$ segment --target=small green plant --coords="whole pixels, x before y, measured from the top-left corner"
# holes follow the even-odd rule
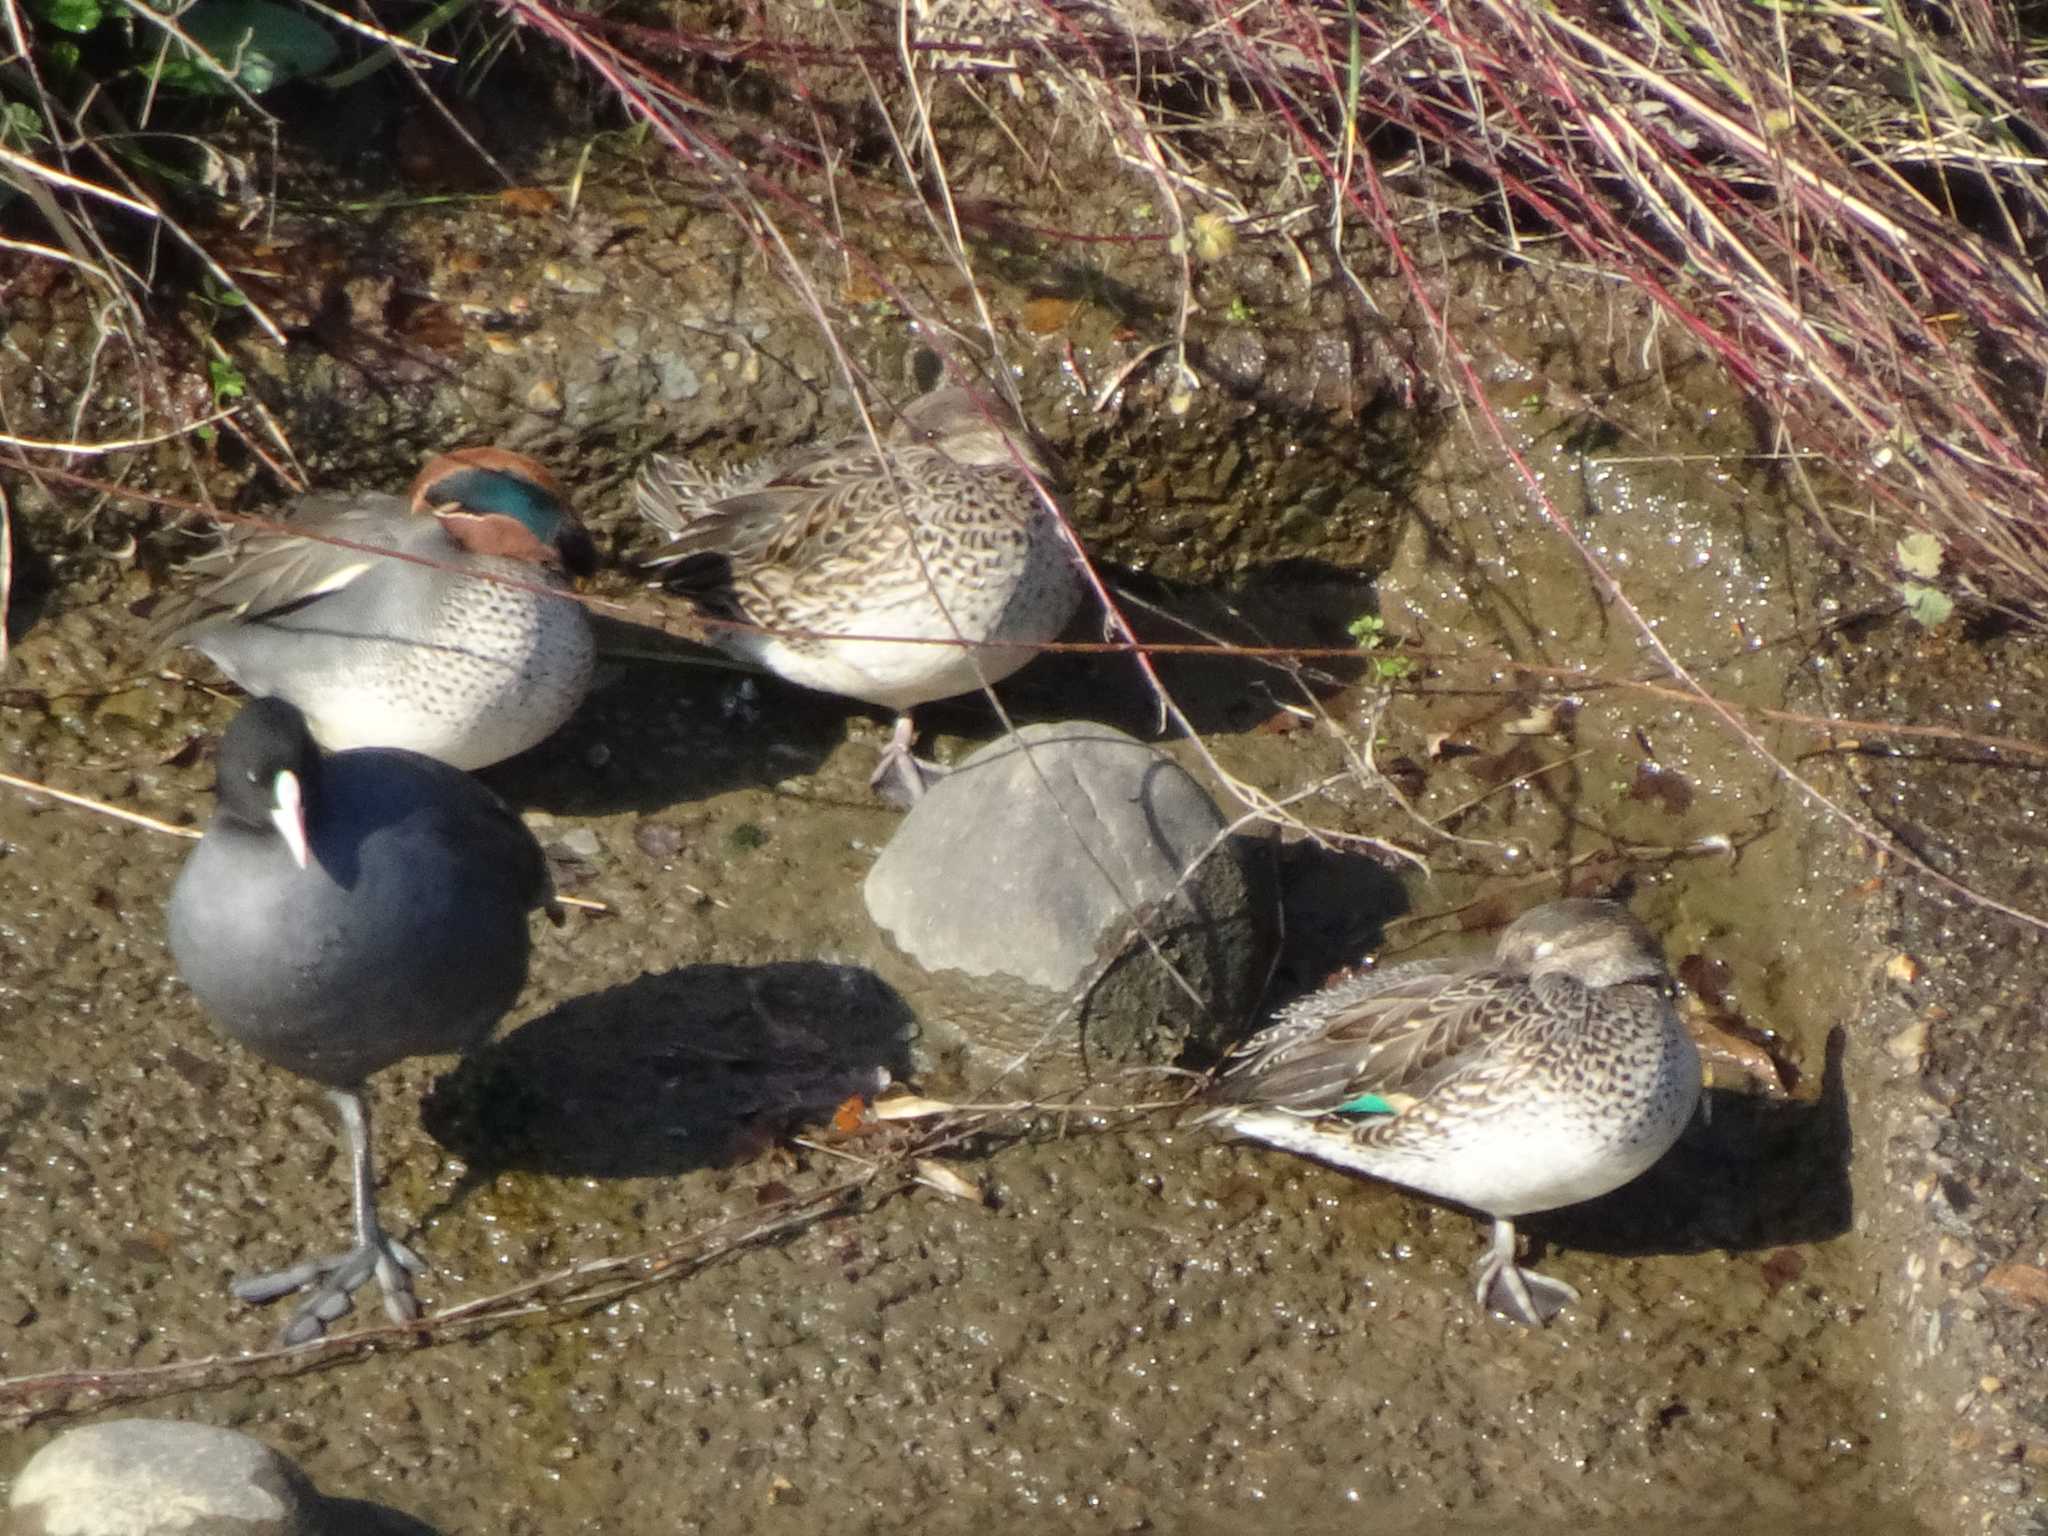
[[[1376,614],[1366,614],[1354,619],[1347,627],[1347,631],[1363,650],[1370,652],[1388,651],[1399,643],[1386,631],[1384,618]],[[1395,682],[1409,677],[1415,670],[1415,661],[1406,655],[1383,653],[1371,655],[1369,659],[1376,678],[1384,682]]]
[[[1954,609],[1953,599],[1929,583],[1939,575],[1944,559],[1944,549],[1939,539],[1931,533],[1919,532],[1900,539],[1895,543],[1895,558],[1905,578],[1897,583],[1897,589],[1914,621],[1929,629],[1937,628],[1952,616]]]
[[[87,34],[97,27],[105,14],[106,9],[101,0],[29,0],[27,10],[59,30],[77,35]]]
[[[25,149],[45,140],[47,136],[42,120],[33,107],[23,102],[0,101],[0,143]]]
[[[207,365],[215,406],[222,409],[229,403],[243,398],[247,391],[246,378],[234,362],[222,358],[210,358]]]
[[[211,58],[203,59],[183,48],[174,48],[158,73],[161,83],[197,94],[228,94],[231,81],[254,96],[292,79],[325,70],[340,52],[333,34],[301,12],[267,0],[200,0],[180,18],[188,37]]]
[[[334,62],[340,47],[328,29],[300,10],[271,0],[202,0],[177,13],[177,25],[195,47],[176,41],[166,50],[161,47],[165,34],[139,23],[134,11],[117,0],[27,0],[28,11],[65,38],[51,57],[62,67],[74,67],[80,56],[76,40],[106,26],[124,29],[124,50],[134,71],[153,75],[156,84],[194,94],[225,95],[237,87],[258,95],[291,79],[321,71]],[[152,3],[157,12],[176,12],[174,4]]]

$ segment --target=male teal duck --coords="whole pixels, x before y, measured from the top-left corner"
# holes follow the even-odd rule
[[[321,1085],[338,1110],[351,1178],[356,1244],[343,1253],[237,1283],[235,1295],[259,1303],[301,1289],[310,1293],[282,1331],[286,1345],[310,1340],[349,1308],[351,1293],[375,1275],[395,1321],[418,1315],[409,1276],[424,1269],[416,1254],[382,1228],[376,1211],[366,1078],[407,1057],[467,1051],[482,1043],[525,985],[529,954],[528,912],[553,902],[541,849],[519,819],[475,779],[439,761],[406,751],[370,748],[322,755],[297,708],[278,698],[253,700],[230,724],[219,749],[217,812],[178,876],[168,907],[168,943],[181,975],[224,1032],[274,1064]]]
[[[436,457],[425,466],[407,498],[378,494],[308,496],[295,503],[288,533],[232,529],[221,548],[190,563],[202,582],[153,617],[158,643],[194,646],[252,695],[286,698],[303,712],[316,739],[331,751],[378,746],[416,751],[465,770],[482,767],[534,746],[568,719],[588,692],[594,657],[593,637],[583,607],[566,594],[571,579],[595,568],[595,550],[585,530],[569,515],[555,477],[530,458],[498,449],[470,448]],[[302,533],[344,540],[355,548],[298,536]]]
[[[961,388],[944,386],[913,401],[879,443],[863,434],[714,480],[677,460],[656,458],[638,482],[638,507],[668,541],[645,562],[708,617],[750,626],[715,631],[712,643],[793,683],[895,710],[899,718],[873,782],[916,798],[926,781],[910,752],[915,706],[987,687],[1013,673],[1065,628],[1082,595],[1077,560],[1060,522],[1032,481],[1049,487],[1055,478],[1049,457],[1012,410]]]
[[[1674,1006],[1675,987],[1655,939],[1625,909],[1609,901],[1572,898],[1533,908],[1504,931],[1491,958],[1422,961],[1343,978],[1286,1008],[1232,1058],[1210,1093],[1221,1106],[1206,1117],[1232,1133],[1467,1207],[1493,1218],[1493,1240],[1477,1274],[1477,1300],[1525,1324],[1541,1325],[1578,1297],[1572,1287],[1516,1265],[1515,1217],[1597,1198],[1639,1176],[1677,1140],[1702,1091],[1699,1058]]]

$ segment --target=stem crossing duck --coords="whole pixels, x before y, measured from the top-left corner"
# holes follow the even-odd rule
[[[708,617],[750,626],[713,632],[712,644],[797,684],[895,710],[899,718],[872,783],[914,800],[925,786],[924,769],[910,756],[915,706],[987,687],[1013,673],[1064,629],[1081,599],[1077,560],[1060,522],[1033,484],[1055,478],[1049,458],[1010,409],[959,387],[941,387],[913,401],[878,443],[864,434],[715,480],[674,459],[655,458],[638,482],[638,509],[668,540],[646,563]]]
[[[1702,1087],[1699,1058],[1674,1006],[1675,987],[1655,940],[1622,906],[1603,900],[1571,899],[1536,907],[1503,932],[1491,957],[1416,962],[1340,979],[1285,1009],[1233,1057],[1210,1092],[1217,1105],[1205,1118],[1234,1134],[1450,1201],[1493,1218],[1493,1238],[1477,1274],[1476,1300],[1526,1324],[1539,1325],[1579,1298],[1573,1287],[1517,1266],[1514,1218],[1603,1196],[1645,1172],[1675,1142],[1694,1111]]]
[[[288,534],[264,529],[232,529],[222,547],[188,564],[202,583],[152,617],[155,642],[196,647],[252,695],[284,698],[302,710],[316,739],[330,751],[386,746],[420,752],[459,768],[476,769],[528,749],[555,731],[580,705],[590,686],[595,650],[587,615],[567,591],[570,578],[591,574],[597,558],[590,537],[567,512],[555,477],[531,458],[497,449],[469,448],[436,457],[425,466],[407,498],[378,494],[313,495],[294,503]]]

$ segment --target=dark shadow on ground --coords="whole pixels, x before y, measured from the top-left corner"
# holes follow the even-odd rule
[[[808,961],[746,966],[703,964],[650,975],[570,1001],[475,1053],[437,1083],[421,1108],[427,1131],[470,1163],[470,1186],[515,1168],[558,1176],[613,1178],[668,1175],[743,1161],[794,1121],[825,1116],[850,1094],[873,1095],[885,1082],[908,1073],[912,1014],[895,991],[865,968]]]
[[[1268,992],[1267,1010],[1319,988],[1339,971],[1364,963],[1383,945],[1385,924],[1408,912],[1409,898],[1394,869],[1369,855],[1336,851],[1303,840],[1282,849],[1280,867],[1285,943]]]
[[[1204,735],[1252,730],[1273,719],[1283,703],[1301,705],[1304,685],[1323,696],[1357,680],[1366,665],[1346,627],[1374,607],[1370,584],[1353,574],[1307,561],[1292,561],[1250,574],[1226,593],[1179,584],[1103,563],[1100,571],[1140,641],[1145,644],[1336,650],[1347,654],[1292,663],[1255,655],[1153,653],[1153,666],[1195,729]],[[1157,737],[1161,717],[1151,686],[1132,657],[1121,653],[1053,653],[1040,658],[1000,687],[1005,704],[1020,720],[1085,718],[1118,727],[1143,740]],[[975,719],[993,719],[985,699],[965,698],[933,705],[925,712],[936,726],[966,730]],[[1101,606],[1092,597],[1062,638],[1073,644],[1105,641]]]
[[[1517,1223],[1533,1237],[1569,1247],[1616,1255],[1693,1253],[1709,1250],[1745,1251],[1817,1243],[1849,1232],[1853,1216],[1849,1171],[1851,1133],[1842,1062],[1845,1032],[1838,1028],[1830,1035],[1818,1098],[1811,1102],[1785,1101],[1715,1089],[1704,1096],[1703,1111],[1667,1155],[1639,1179],[1601,1199]]]
[[[650,627],[604,616],[593,621],[599,637],[599,680],[583,707],[554,737],[519,757],[487,770],[486,782],[517,806],[573,815],[649,812],[741,787],[769,785],[814,771],[843,739],[849,716],[865,714],[886,725],[890,712],[779,682],[773,676],[735,669],[712,653]],[[1300,560],[1249,575],[1229,596],[1111,569],[1107,573],[1141,642],[1355,650],[1346,626],[1373,607],[1369,585],[1353,575]],[[1158,674],[1197,731],[1206,734],[1255,730],[1304,700],[1304,688],[1326,696],[1359,678],[1365,658],[1317,657],[1298,666],[1253,656],[1165,654],[1153,657]],[[1005,711],[1014,722],[1083,719],[1114,725],[1144,740],[1158,737],[1161,716],[1151,687],[1128,654],[1048,653],[996,685]],[[916,716],[921,732],[994,739],[1003,721],[985,695],[970,694],[921,706]],[[1084,643],[1103,639],[1100,609],[1091,598],[1062,638]]]
[[[815,771],[844,736],[846,716],[858,706],[723,664],[720,657],[654,630],[607,619],[596,624],[600,647],[596,687],[575,715],[546,742],[483,773],[488,785],[517,807],[579,817],[658,810],[740,788],[765,786]]]
[[[312,1536],[441,1536],[440,1530],[408,1514],[385,1505],[365,1500],[326,1498],[317,1506],[311,1526]]]

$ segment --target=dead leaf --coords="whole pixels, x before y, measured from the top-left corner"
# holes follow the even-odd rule
[[[460,355],[465,350],[465,331],[456,310],[448,304],[429,301],[406,306],[392,328],[394,333],[417,345],[451,357]]]
[[[904,1094],[877,1101],[869,1108],[869,1116],[876,1121],[893,1121],[926,1117],[952,1112],[956,1106],[950,1103],[909,1094]]]
[[[1803,1254],[1792,1248],[1783,1248],[1773,1252],[1763,1260],[1760,1269],[1768,1294],[1775,1295],[1786,1285],[1795,1281],[1803,1274],[1807,1262]]]
[[[982,1203],[983,1193],[978,1185],[947,1164],[932,1158],[918,1158],[914,1162],[918,1182],[949,1196],[976,1203]]]
[[[1427,787],[1428,777],[1425,768],[1410,756],[1403,754],[1378,763],[1382,776],[1401,793],[1412,798],[1421,795]]]
[[[546,188],[528,186],[507,188],[499,194],[500,203],[513,213],[527,217],[543,217],[553,213],[560,204],[555,194]]]
[[[1282,706],[1255,727],[1256,732],[1263,734],[1286,735],[1307,727],[1312,723],[1312,717],[1303,712],[1287,706]]]
[[[1979,1284],[1982,1290],[2012,1304],[2035,1308],[2048,1307],[2048,1271],[2036,1266],[2016,1263],[2003,1263],[1993,1267]]]
[[[1649,760],[1637,763],[1628,795],[1630,799],[1639,802],[1656,802],[1672,815],[1682,814],[1692,806],[1694,795],[1692,787],[1682,774]]]
[[[1790,1099],[1789,1068],[1781,1064],[1763,1040],[1751,1037],[1753,1033],[1738,1020],[1700,1008],[1684,1009],[1686,1027],[1694,1039],[1709,1079],[1717,1066],[1730,1068],[1739,1078],[1755,1085],[1766,1098]]]
[[[865,1102],[858,1094],[849,1097],[839,1104],[833,1115],[831,1123],[832,1129],[842,1135],[849,1135],[859,1130],[865,1120]]]
[[[189,735],[175,747],[156,760],[159,766],[187,767],[197,760],[201,744],[207,739],[204,733]],[[0,663],[4,663],[4,632],[0,632]],[[0,602],[0,618],[4,618],[4,602]]]
[[[1692,952],[1681,959],[1676,969],[1678,979],[1710,1008],[1719,1010],[1726,1008],[1733,981],[1733,968],[1726,962]]]
[[[1885,965],[1885,974],[1888,980],[1902,984],[1910,984],[1917,979],[1921,968],[1918,961],[1909,954],[1901,952],[1889,958]]]
[[[1026,300],[1021,308],[1020,317],[1023,330],[1034,335],[1047,335],[1065,331],[1079,306],[1076,300],[1047,296]]]
[[[1556,735],[1561,727],[1557,705],[1537,705],[1529,714],[1500,726],[1502,735]]]

